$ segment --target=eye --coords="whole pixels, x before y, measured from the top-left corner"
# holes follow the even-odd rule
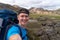
[[[24,15],[21,15],[21,17],[24,17]]]
[[[21,17],[28,17],[28,15],[21,15]]]
[[[27,17],[28,17],[28,15],[24,16]]]

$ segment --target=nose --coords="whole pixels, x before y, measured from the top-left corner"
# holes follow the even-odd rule
[[[26,19],[26,17],[22,18],[25,19]]]

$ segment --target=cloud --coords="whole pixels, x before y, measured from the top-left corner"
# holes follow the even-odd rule
[[[12,4],[13,1],[11,0],[0,0],[0,3],[11,4]]]
[[[38,1],[35,2],[35,4],[31,4],[31,6],[36,7],[44,8],[45,9],[50,9],[48,10],[52,9],[50,10],[55,9],[56,9],[60,8],[60,1],[58,0],[47,0],[43,1],[45,0],[40,0],[40,2]],[[33,1],[32,3],[34,3]]]
[[[0,2],[7,3],[13,5],[18,5],[22,7],[28,8],[33,7],[38,7],[46,9],[55,9],[60,8],[60,0],[0,0]]]

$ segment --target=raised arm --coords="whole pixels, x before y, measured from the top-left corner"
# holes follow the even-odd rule
[[[20,35],[18,34],[14,34],[16,35],[12,35],[9,39],[10,40],[22,40]]]
[[[21,36],[19,35],[20,33],[20,29],[19,31],[18,27],[13,26],[8,30],[6,39],[9,40],[22,40]]]

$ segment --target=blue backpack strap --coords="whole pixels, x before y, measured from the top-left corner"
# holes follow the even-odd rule
[[[18,27],[20,31],[20,35],[22,38],[22,32],[21,27],[17,24],[13,25],[17,27]]]
[[[22,28],[17,24],[18,25],[14,25],[19,28],[20,32],[20,36],[22,37],[22,40],[29,40],[27,39],[23,39],[28,36],[26,34],[23,38],[22,36],[23,36]],[[25,28],[25,30],[26,30],[26,29]]]
[[[22,28],[17,24],[13,24],[14,26],[19,28],[20,32],[20,35],[22,38],[22,40],[24,39],[25,40],[24,38],[28,35],[26,35],[23,37],[22,37],[23,35]],[[6,29],[5,34],[6,37],[7,32],[11,27],[13,25],[9,25]],[[5,37],[4,38],[5,40]]]
[[[5,31],[4,38],[3,40],[6,40],[7,31],[12,27],[12,24],[11,24],[7,26]],[[20,27],[18,26],[20,25],[14,24],[13,23],[14,26],[19,28],[20,32],[20,36],[22,37],[22,32]]]

